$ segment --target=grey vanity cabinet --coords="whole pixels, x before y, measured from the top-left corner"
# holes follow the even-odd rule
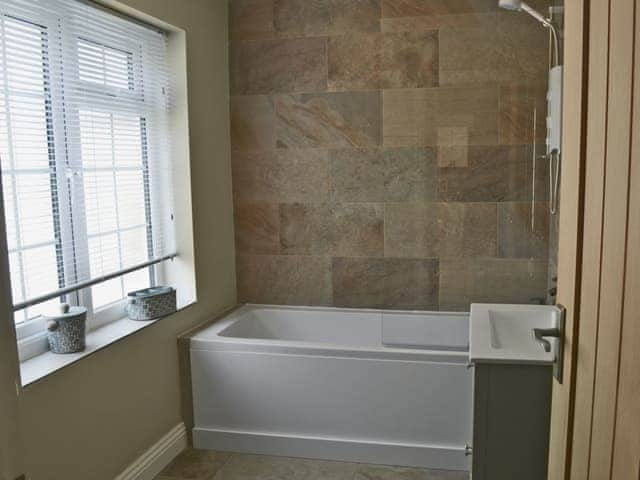
[[[546,480],[549,442],[551,396],[552,384],[552,365],[515,365],[496,363],[474,363],[474,394],[472,480]]]

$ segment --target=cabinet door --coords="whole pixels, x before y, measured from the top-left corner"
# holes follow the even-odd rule
[[[551,390],[553,374],[552,366],[491,364],[479,364],[475,366],[474,411],[474,446],[472,480],[546,480],[551,402]]]

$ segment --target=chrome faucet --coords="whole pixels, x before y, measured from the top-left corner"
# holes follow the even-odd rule
[[[551,352],[551,342],[544,337],[560,338],[561,333],[559,328],[533,328],[533,333],[535,340],[541,343],[546,353],[547,352]]]

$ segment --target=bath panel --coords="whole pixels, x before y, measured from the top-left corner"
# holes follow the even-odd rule
[[[191,341],[192,384],[194,403],[194,446],[201,448],[433,468],[468,470],[469,462],[464,446],[471,442],[472,406],[472,374],[467,367],[466,334],[467,315],[458,313],[406,312],[308,307],[281,307],[246,305],[193,337]],[[383,337],[393,338],[394,344],[383,343]],[[426,324],[430,335],[421,335]],[[413,345],[405,348],[396,344]]]

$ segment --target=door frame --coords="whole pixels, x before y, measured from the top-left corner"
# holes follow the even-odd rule
[[[588,91],[588,30],[589,9],[588,0],[567,0],[565,4],[564,33],[563,99],[561,193],[559,214],[558,251],[558,280],[556,301],[566,308],[564,347],[564,365],[562,383],[554,382],[553,386],[548,475],[548,480],[563,480],[568,479],[572,447],[575,395],[576,344],[578,336],[578,320],[580,313],[581,263],[584,208],[584,170],[586,154],[586,95]]]

